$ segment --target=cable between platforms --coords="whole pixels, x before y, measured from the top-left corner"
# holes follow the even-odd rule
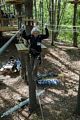
[[[25,28],[21,28],[18,32],[7,41],[0,49],[0,55],[2,55],[2,54],[8,47],[17,36],[20,31],[22,33],[24,29]]]

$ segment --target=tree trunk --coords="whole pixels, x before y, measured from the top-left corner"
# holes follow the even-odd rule
[[[40,10],[39,8],[39,18],[41,22],[41,2],[40,0],[39,6]]]
[[[33,20],[33,0],[25,0],[25,14],[28,19],[32,18]],[[33,22],[32,21],[28,21],[27,23],[26,21],[26,29],[27,27],[26,31],[27,29],[26,33],[29,34],[30,34],[31,30],[33,26]]]
[[[59,31],[58,31],[60,20],[60,14],[61,4],[61,0],[56,1],[58,0],[56,0],[55,6],[56,16],[55,15],[56,20],[55,18],[56,24],[55,22],[56,25],[54,29],[55,29],[54,38],[54,40],[57,40],[57,38]],[[57,6],[57,7],[56,8],[56,6]],[[58,9],[58,10],[57,11],[57,9]]]
[[[36,100],[36,84],[35,81],[33,80],[33,75],[32,75],[32,72],[33,72],[34,60],[32,58],[31,59],[29,54],[27,54],[27,69],[28,69],[28,81],[29,81],[29,101],[30,101],[30,110],[34,111],[36,109],[37,106],[37,100]],[[31,62],[33,63],[31,64]],[[33,62],[32,62],[33,61]]]
[[[74,11],[73,24],[73,46],[76,47],[77,47],[77,37],[76,24],[77,12],[77,3],[75,3],[74,6]]]
[[[57,29],[58,31],[58,26],[60,21],[60,17],[61,5],[61,0],[58,0],[58,5],[57,18]]]
[[[31,55],[27,54],[27,66],[28,74],[29,88],[29,94],[30,106],[30,110],[34,111],[35,110],[37,105],[36,94],[36,84],[32,74],[33,71],[32,66],[34,66],[34,61],[32,65],[31,63],[32,59],[33,60],[30,56]],[[26,16],[28,19],[33,18],[33,0],[25,0],[25,8]],[[28,24],[26,25],[27,27],[27,33],[30,34],[31,30],[33,26],[34,25],[30,22],[32,21],[28,21]]]
[[[46,0],[48,12],[49,14],[49,21],[51,25],[51,0]]]
[[[36,0],[34,0],[34,4],[35,14],[35,18],[37,21],[37,11]]]
[[[40,18],[42,25],[42,34],[43,32],[43,27],[44,22],[43,18],[44,20],[44,15],[43,4],[43,0],[41,0],[40,3]]]
[[[54,6],[54,0],[52,0],[52,12],[51,10],[52,14],[52,18],[51,16],[52,20],[51,18],[52,25],[51,23],[52,27],[52,41],[51,45],[54,45],[54,25],[55,17],[54,13],[55,15]]]
[[[21,28],[22,20],[22,16],[21,18],[22,12],[22,5],[20,4],[15,6],[16,8],[17,13],[18,17],[18,28],[20,29]]]

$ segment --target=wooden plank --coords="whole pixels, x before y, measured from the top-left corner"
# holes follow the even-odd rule
[[[26,56],[27,54],[26,53],[28,52],[28,48],[22,43],[18,43],[20,44],[16,44],[16,47],[18,51],[20,56],[21,66],[20,75],[22,78],[23,79],[27,81],[26,78],[26,70],[27,72],[26,67]]]
[[[1,21],[9,20],[12,21],[19,19],[17,18],[22,18],[26,21],[38,21],[35,19],[29,18],[31,19],[24,17],[26,16],[16,16],[16,18],[0,18]]]
[[[16,47],[18,51],[28,51],[28,48],[22,43],[18,44],[16,44]]]
[[[2,32],[11,31],[17,31],[19,29],[15,27],[6,27],[2,26],[4,27],[0,27],[0,31]]]
[[[24,44],[20,43],[21,44],[16,44],[17,50],[21,51],[24,50],[28,50],[28,49]],[[41,44],[41,48],[44,49],[48,48],[44,45],[42,44]]]
[[[16,44],[16,47],[18,51],[28,51],[29,49],[22,43],[18,44]],[[43,49],[47,49],[47,47],[45,45],[41,44],[41,48]]]
[[[32,18],[26,18],[28,17],[24,18],[24,20],[29,21],[36,21],[36,20]]]
[[[2,21],[7,20],[17,20],[17,18],[0,18],[0,20],[4,20]]]

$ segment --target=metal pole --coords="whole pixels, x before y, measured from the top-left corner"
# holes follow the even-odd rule
[[[8,47],[16,37],[19,32],[21,31],[22,33],[21,28],[16,34],[9,39],[10,40],[6,42],[0,49],[0,55],[2,55],[2,54]]]

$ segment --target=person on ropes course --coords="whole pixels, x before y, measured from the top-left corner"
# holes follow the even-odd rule
[[[22,34],[22,37],[27,40],[27,41],[30,45],[29,49],[29,53],[30,53],[32,57],[37,58],[39,55],[39,60],[41,60],[40,53],[41,55],[41,43],[43,39],[47,39],[49,36],[49,32],[46,24],[45,26],[45,32],[47,33],[43,34],[40,34],[40,31],[38,27],[36,26],[32,28],[31,33],[30,35],[26,35],[26,31],[24,30]]]

